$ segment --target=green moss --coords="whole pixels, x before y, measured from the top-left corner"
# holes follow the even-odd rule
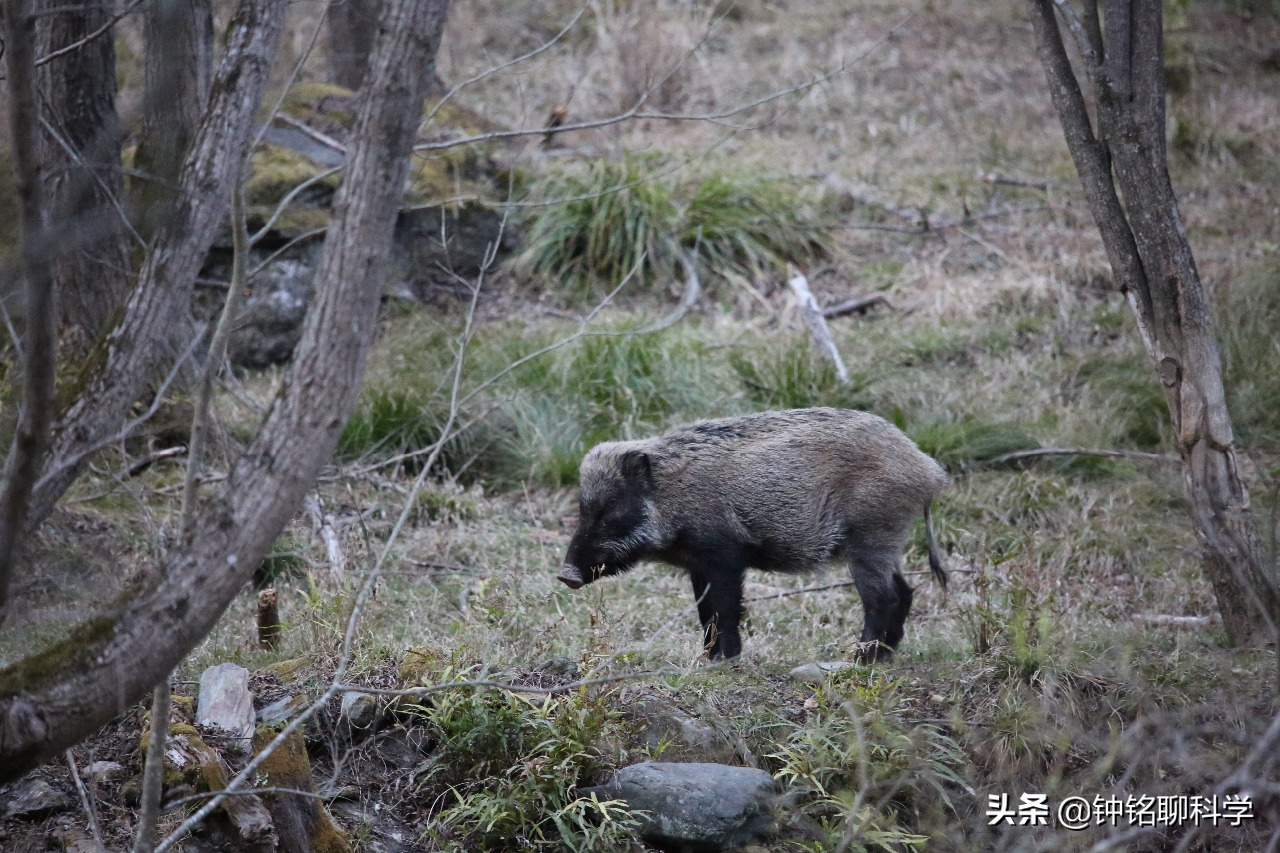
[[[21,693],[31,693],[39,691],[51,679],[69,671],[90,666],[99,652],[101,646],[114,632],[116,624],[116,615],[101,615],[78,626],[64,639],[0,671],[0,697],[14,696]]]
[[[260,772],[267,777],[267,786],[312,791],[311,766],[301,731],[295,731],[267,756],[259,767]],[[344,833],[334,824],[324,808],[313,800],[306,800],[303,809],[306,816],[306,831],[310,849],[319,853],[350,853],[351,847]],[[253,738],[254,753],[259,753],[275,739],[277,732],[271,726],[258,726]]]
[[[301,183],[330,169],[318,165],[304,155],[278,145],[264,144],[253,153],[250,165],[252,173],[244,188],[246,204],[252,207],[274,206]],[[327,205],[340,180],[336,172],[303,193],[302,203]]]

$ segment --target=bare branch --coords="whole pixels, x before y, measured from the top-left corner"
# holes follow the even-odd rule
[[[86,814],[86,818],[97,847],[101,850],[105,850],[96,807],[85,786],[78,769],[73,752],[68,748],[65,755],[73,781]]]
[[[38,67],[79,49],[110,31],[119,21],[130,14],[147,0],[132,0],[126,7],[112,17],[109,21],[77,41],[51,52],[35,61],[34,65]]]

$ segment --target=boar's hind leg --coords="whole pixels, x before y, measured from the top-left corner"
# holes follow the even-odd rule
[[[704,638],[704,649],[710,659],[737,657],[741,651],[739,624],[743,611],[741,599],[744,568],[722,565],[690,573]]]
[[[859,656],[865,660],[887,659],[902,639],[904,624],[912,603],[913,591],[899,572],[897,554],[880,551],[861,551],[854,554],[850,568],[853,579],[861,597],[864,611],[864,626],[860,639],[865,645]]]

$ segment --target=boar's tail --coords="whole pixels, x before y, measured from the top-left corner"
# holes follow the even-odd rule
[[[928,553],[930,567],[935,577],[944,589],[947,588],[948,578],[936,544],[932,526],[931,513],[931,500],[925,503],[923,512]]]

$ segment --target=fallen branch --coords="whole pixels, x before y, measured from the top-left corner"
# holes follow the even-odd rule
[[[1039,448],[1012,452],[985,460],[975,461],[975,465],[993,465],[1028,458],[1056,456],[1089,456],[1113,458],[1129,458],[1147,461],[1171,463],[1176,464],[1180,462],[1179,457],[1172,455],[1137,451],[1079,448]]]
[[[813,592],[846,587],[855,585],[854,581],[850,580],[827,584],[807,587],[759,596],[744,598],[743,603],[750,602],[776,599]],[[948,568],[948,573],[976,574],[978,570],[963,568]],[[931,570],[924,570],[903,572],[903,576],[926,575],[931,574]]]
[[[139,475],[157,461],[182,455],[187,452],[187,446],[179,445],[157,451],[131,464],[127,469],[124,475],[125,478],[131,478]]]
[[[1156,614],[1135,614],[1134,618],[1139,621],[1155,624],[1182,626],[1207,626],[1212,619],[1208,616],[1199,616]]]
[[[823,318],[830,319],[839,317],[856,312],[862,312],[875,305],[882,303],[892,310],[896,309],[884,294],[872,294],[874,295],[853,298],[822,309]]]
[[[992,173],[985,173],[981,176],[985,182],[994,185],[1022,187],[1044,190],[1048,189],[1050,182],[1047,178],[1029,179],[1015,178]]]

